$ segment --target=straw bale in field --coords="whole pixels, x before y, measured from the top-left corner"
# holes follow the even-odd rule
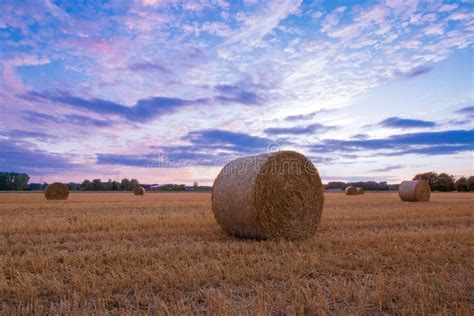
[[[46,189],[44,193],[46,199],[49,200],[66,200],[68,197],[70,191],[68,186],[67,185],[63,183],[55,182],[56,183],[49,184]]]
[[[314,235],[321,218],[324,200],[322,184],[317,170],[311,162],[304,155],[291,151],[278,152],[240,158],[229,162],[220,172],[214,183],[212,193],[212,207],[216,220],[228,234],[239,237],[261,239],[303,239]]]
[[[400,184],[399,189],[399,196],[402,201],[419,202],[426,202],[430,200],[431,189],[427,182],[422,180],[416,180],[412,181],[404,181]]]
[[[347,187],[346,187],[345,191],[345,195],[356,195],[358,194],[358,190],[354,187],[353,186],[349,186]]]
[[[145,194],[145,189],[143,187],[139,186],[137,186],[134,190],[134,195],[139,195],[141,196]]]

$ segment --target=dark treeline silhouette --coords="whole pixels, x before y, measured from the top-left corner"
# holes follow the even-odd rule
[[[457,178],[446,173],[427,172],[418,174],[412,180],[426,180],[430,186],[432,191],[451,192],[449,191],[470,192],[474,192],[474,175],[467,178],[463,176]],[[326,186],[326,190],[344,190],[347,186],[361,187],[365,190],[370,191],[377,191],[398,190],[398,184],[387,184],[387,182],[382,182],[369,181],[365,182],[351,182],[347,183],[343,182],[329,182]]]
[[[116,181],[112,181],[110,178],[107,182],[102,182],[101,179],[85,180],[80,184],[74,183],[68,183],[70,190],[74,191],[78,190],[79,191],[131,191],[135,189],[139,185],[139,181],[135,179],[131,179],[123,178],[120,182]]]
[[[326,190],[345,190],[345,188],[349,186],[360,187],[367,191],[380,191],[397,190],[398,188],[398,184],[387,184],[387,182],[381,182],[369,181],[365,182],[361,181],[359,182],[347,182],[349,183],[341,182],[330,182],[325,186]]]
[[[474,192],[474,176],[466,177],[462,176],[457,178],[446,173],[427,172],[418,174],[412,180],[423,180],[427,181],[433,191],[438,191],[447,192],[451,191],[468,192]],[[106,182],[102,182],[101,179],[85,180],[81,183],[67,183],[71,191],[131,191],[141,184],[137,179],[130,179],[125,178],[120,181],[113,181],[110,179]],[[0,172],[0,191],[39,190],[44,190],[48,184],[46,183],[32,183],[28,184],[30,178],[28,174],[11,172]],[[362,181],[360,182],[330,182],[325,186],[326,190],[343,190],[349,186],[360,187],[367,191],[379,191],[398,190],[398,184],[389,184],[386,182]],[[147,190],[158,191],[208,191],[212,188],[208,186],[199,186],[196,181],[193,186],[186,186],[182,184],[143,185]]]
[[[453,175],[450,175],[446,173],[442,173],[438,174],[434,172],[427,172],[425,173],[421,173],[416,175],[412,180],[423,180],[427,181],[430,186],[432,191],[438,191],[447,192],[455,190],[461,192],[474,192],[474,176],[467,177],[460,177],[456,179]]]
[[[0,172],[0,190],[27,190],[28,188],[28,182],[30,178],[27,174],[23,173],[7,172]]]

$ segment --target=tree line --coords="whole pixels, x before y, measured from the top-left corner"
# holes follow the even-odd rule
[[[430,186],[432,191],[451,192],[449,191],[470,192],[474,192],[474,176],[466,177],[462,176],[457,178],[446,173],[427,172],[418,174],[413,177],[413,180],[425,180]],[[351,182],[347,183],[343,182],[330,182],[325,186],[327,190],[335,189],[344,190],[347,186],[361,187],[365,190],[369,191],[374,190],[379,191],[398,190],[398,184],[387,184],[387,182],[382,182],[369,181],[365,182]]]
[[[5,172],[0,172],[0,190],[27,190],[28,188],[28,182],[30,178],[27,174],[23,173]]]
[[[77,183],[71,182],[67,184],[71,191],[131,191],[141,184],[137,179],[131,179],[123,178],[120,182],[109,179],[107,182],[102,182],[101,179],[85,180],[81,183]],[[49,183],[29,183],[30,176],[24,173],[4,172],[0,172],[0,190],[5,191],[32,190],[44,190]]]
[[[120,182],[116,181],[112,181],[110,178],[107,182],[102,182],[101,179],[85,180],[79,185],[75,183],[70,183],[68,185],[72,191],[130,191],[134,190],[141,183],[136,179],[131,179],[123,178]]]
[[[334,181],[332,182],[327,182],[329,183],[325,186],[326,190],[344,190],[346,187],[351,186],[356,187],[360,187],[367,191],[381,191],[396,190],[398,189],[398,185],[391,185],[384,181],[384,182],[367,181],[365,182],[362,181],[358,182],[349,182],[349,183],[338,181]]]
[[[463,176],[456,179],[453,175],[450,175],[446,173],[442,173],[438,174],[434,172],[427,172],[425,173],[421,173],[416,175],[412,180],[425,180],[430,186],[432,191],[438,191],[447,192],[451,191],[468,192],[474,192],[474,175],[467,178]]]
[[[466,177],[462,176],[457,178],[452,175],[445,173],[426,172],[415,175],[414,180],[425,180],[430,186],[432,191],[438,191],[447,192],[451,191],[468,192],[474,192],[474,176]],[[68,185],[71,191],[131,191],[141,184],[137,179],[130,179],[125,178],[120,181],[113,181],[110,179],[106,182],[102,182],[101,179],[85,180],[81,183],[70,182]],[[4,191],[17,190],[44,190],[48,184],[46,183],[28,183],[30,178],[28,174],[11,172],[0,172],[0,190]],[[360,187],[368,191],[379,191],[398,190],[398,184],[389,184],[385,182],[368,181],[364,182],[330,182],[324,187],[328,190],[343,190],[349,186]],[[184,191],[188,189],[184,185],[168,184],[159,187],[159,191]],[[193,190],[208,190],[209,187],[198,187],[196,182]]]

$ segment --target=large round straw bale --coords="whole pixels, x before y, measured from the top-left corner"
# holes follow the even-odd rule
[[[431,191],[430,187],[426,181],[420,180],[413,181],[404,181],[400,184],[399,189],[399,196],[402,201],[420,202],[424,202],[429,201],[430,197]]]
[[[216,220],[228,234],[239,237],[261,239],[302,239],[314,235],[321,218],[324,200],[323,187],[318,172],[312,163],[304,155],[291,151],[278,152],[240,158],[230,162],[221,170],[214,183],[212,191],[212,207]]]
[[[49,184],[46,189],[44,193],[46,199],[49,200],[66,200],[68,197],[70,191],[68,186],[67,185],[63,183],[55,182],[56,183]]]
[[[145,189],[143,187],[139,186],[137,186],[134,190],[134,195],[140,195],[140,196],[145,194]]]
[[[359,195],[363,195],[365,192],[363,188],[361,187],[357,187],[356,190],[357,188],[357,192]]]
[[[349,186],[345,188],[345,195],[356,195],[358,194],[358,190],[354,187],[353,186]]]

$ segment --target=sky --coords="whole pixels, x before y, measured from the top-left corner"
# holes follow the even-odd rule
[[[114,0],[101,2],[37,0],[20,2],[5,0],[0,2],[0,171],[27,172],[32,182],[77,181],[99,178],[104,181],[135,177],[142,183],[190,183],[211,184],[223,165],[234,158],[279,150],[295,150],[308,156],[318,169],[323,181],[385,181],[395,183],[426,171],[447,172],[456,176],[474,174],[474,90],[473,77],[474,1],[413,0],[359,1],[246,0],[241,2],[221,0],[182,1],[174,0]]]

